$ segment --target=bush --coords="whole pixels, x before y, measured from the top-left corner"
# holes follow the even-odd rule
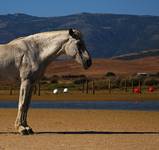
[[[106,81],[104,80],[99,80],[95,81],[95,88],[98,90],[103,89],[107,89],[108,87],[108,85]]]
[[[74,84],[81,84],[86,82],[86,78],[81,78],[83,79],[78,79],[73,81]]]
[[[116,74],[112,72],[108,72],[104,75],[107,77],[115,77],[116,75]]]
[[[51,83],[56,84],[54,83],[58,83],[58,80],[57,79],[53,79],[52,78]]]
[[[129,81],[129,85],[131,86],[133,82],[133,86],[138,86],[140,82],[141,86],[143,84],[145,79],[142,77],[133,77],[135,78],[130,78]]]
[[[95,85],[96,89],[100,90],[101,89],[108,89],[109,87],[109,80],[97,80],[96,82],[95,80]],[[120,84],[120,79],[119,78],[115,78],[110,80],[111,84],[111,88],[118,88]]]
[[[84,75],[63,75],[62,78],[67,80],[70,79],[85,78],[87,77]]]
[[[60,76],[54,75],[50,78],[48,79],[52,82],[50,83],[58,83],[59,77]]]
[[[114,88],[119,88],[120,86],[121,79],[120,78],[116,78],[112,80],[111,81],[111,87]]]
[[[157,79],[153,78],[147,78],[146,80],[145,78],[144,84],[150,86],[154,85],[158,85],[159,83],[159,81]]]

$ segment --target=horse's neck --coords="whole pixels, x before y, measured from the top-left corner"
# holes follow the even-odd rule
[[[64,45],[68,40],[68,35],[66,34],[57,34],[50,36],[46,37],[42,37],[44,38],[38,40],[39,45],[40,57],[41,60],[45,60],[58,57],[61,53]]]

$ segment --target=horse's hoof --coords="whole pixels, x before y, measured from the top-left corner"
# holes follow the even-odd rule
[[[34,134],[34,132],[31,128],[27,130],[28,134],[32,134],[30,135]]]
[[[27,130],[26,129],[21,131],[20,130],[20,135],[29,135]]]

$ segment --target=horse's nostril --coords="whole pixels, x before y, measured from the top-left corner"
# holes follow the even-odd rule
[[[87,69],[92,65],[92,61],[93,60],[89,59],[85,61],[84,62],[84,68]]]
[[[88,61],[87,59],[87,65],[89,68],[92,64],[92,62],[90,58]]]

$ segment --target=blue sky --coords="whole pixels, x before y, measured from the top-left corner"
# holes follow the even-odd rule
[[[149,15],[155,15],[159,16],[159,0],[1,0],[0,5],[0,14],[17,13],[24,13],[36,16],[61,16],[78,13],[84,12],[99,13],[109,13],[124,14],[128,14]]]

